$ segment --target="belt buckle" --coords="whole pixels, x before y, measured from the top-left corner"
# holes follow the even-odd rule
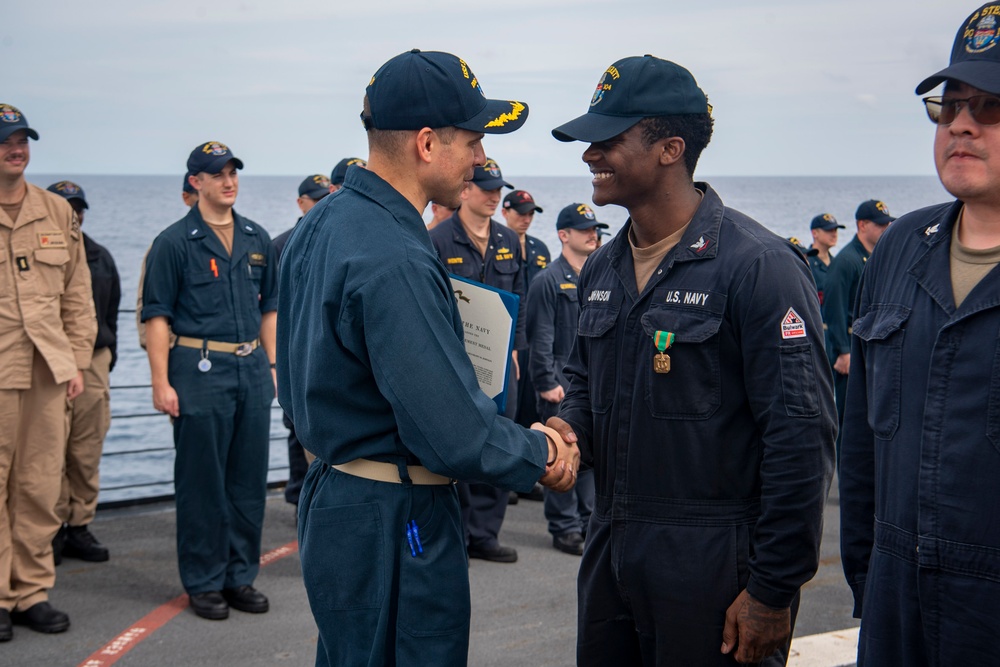
[[[241,357],[249,356],[253,351],[253,347],[252,343],[240,343],[234,352],[235,355]]]

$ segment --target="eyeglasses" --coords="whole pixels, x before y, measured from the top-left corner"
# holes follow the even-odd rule
[[[927,114],[931,121],[939,125],[949,125],[956,119],[963,106],[967,107],[974,121],[982,125],[992,125],[1000,123],[1000,97],[992,95],[975,95],[964,99],[940,97],[927,97],[923,98]]]

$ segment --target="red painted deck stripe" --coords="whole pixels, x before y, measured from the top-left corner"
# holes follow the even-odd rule
[[[128,628],[78,665],[78,667],[108,667],[116,662],[123,656],[188,607],[188,595],[184,594],[160,606]],[[291,542],[262,555],[260,561],[262,567],[295,553],[298,549],[297,542]]]

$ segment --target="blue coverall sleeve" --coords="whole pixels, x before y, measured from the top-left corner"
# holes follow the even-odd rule
[[[146,257],[146,270],[143,291],[142,321],[145,322],[155,317],[165,317],[172,322],[182,276],[182,261],[178,250],[170,240],[161,235],[153,243]]]
[[[555,296],[552,283],[541,274],[534,280],[529,289],[526,327],[529,346],[531,350],[530,361],[530,376],[535,389],[540,392],[548,391],[560,386],[556,377],[555,361],[553,352],[555,325]]]
[[[268,240],[266,254],[267,262],[266,269],[263,274],[260,286],[260,309],[261,313],[265,313],[272,312],[277,310],[278,295],[277,279],[278,273],[278,256],[276,250],[272,241]]]
[[[868,420],[867,368],[865,364],[866,344],[857,336],[853,336],[852,355],[844,416],[840,462],[838,473],[841,521],[841,551],[843,570],[855,599],[854,617],[861,618],[864,592],[870,559],[874,544],[875,506],[875,437]],[[857,313],[865,314],[872,303],[871,275],[867,272],[862,276]]]
[[[402,445],[433,472],[464,481],[480,481],[507,489],[528,491],[544,472],[549,447],[543,434],[525,429],[498,415],[496,404],[480,390],[476,375],[456,328],[454,298],[446,278],[423,267],[403,262],[370,279],[350,297],[339,327],[345,346],[370,359],[371,370],[380,391],[392,407]]]
[[[761,254],[743,276],[730,300],[734,330],[740,343],[744,369],[745,391],[761,437],[760,467],[761,511],[752,536],[753,545],[747,590],[753,597],[773,607],[788,607],[796,591],[815,574],[818,564],[824,507],[834,467],[834,444],[837,427],[831,373],[824,354],[822,321],[816,292],[807,264],[773,248]],[[790,308],[804,321],[805,336],[784,336],[781,325]]]
[[[834,261],[826,278],[823,310],[828,329],[830,348],[829,352],[832,360],[851,351],[851,341],[848,333],[851,315],[850,311],[851,291],[857,287],[854,282],[846,279],[848,274],[853,267],[847,265],[847,257],[840,261]]]

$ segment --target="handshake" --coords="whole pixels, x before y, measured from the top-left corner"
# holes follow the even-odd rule
[[[541,484],[558,492],[569,491],[575,485],[580,461],[580,452],[576,444],[576,436],[567,423],[557,418],[552,418],[548,422],[560,430],[535,422],[530,428],[544,433],[548,441],[548,454],[545,474],[538,480]]]

